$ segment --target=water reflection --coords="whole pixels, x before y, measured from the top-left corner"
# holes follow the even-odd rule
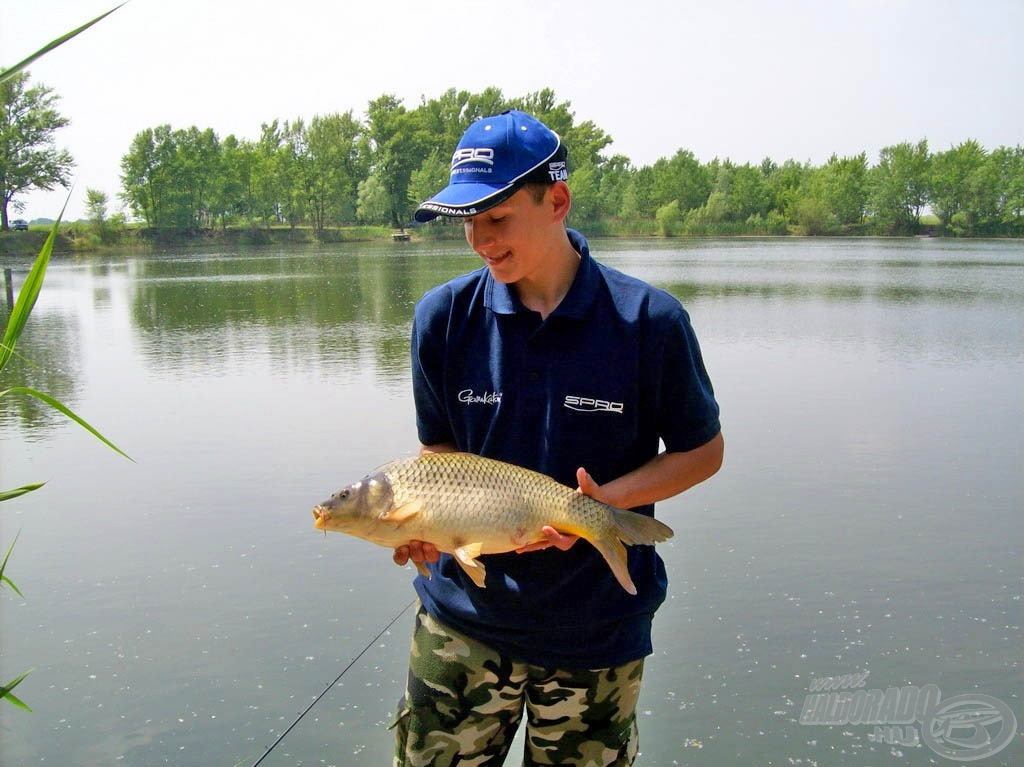
[[[0,375],[0,391],[13,386],[24,386],[47,394],[65,402],[73,400],[78,383],[80,363],[79,348],[76,343],[80,330],[73,316],[52,317],[45,325],[37,323],[24,332],[16,353]],[[31,439],[43,439],[53,426],[63,421],[63,416],[31,395],[11,394],[0,399],[0,425],[9,420],[17,420],[24,424],[33,424],[37,430],[27,436]]]
[[[125,336],[107,342],[135,348],[151,374],[170,377],[218,376],[244,360],[259,360],[270,374],[302,368],[342,379],[370,369],[385,386],[401,386],[407,374],[408,333],[413,304],[429,287],[479,264],[460,242],[437,246],[418,244],[310,246],[223,252],[201,251],[52,264],[42,298],[20,345],[21,359],[9,367],[3,380],[28,384],[73,405],[81,379],[78,336],[89,332],[97,312],[127,312]],[[706,241],[597,240],[593,244],[596,256],[667,289],[688,305],[726,304],[743,309],[757,325],[778,323],[780,337],[844,336],[850,344],[876,332],[858,319],[860,309],[870,305],[878,322],[890,322],[897,348],[948,359],[964,354],[1013,358],[1018,348],[1007,328],[1024,324],[1024,250],[1013,244],[937,241],[758,240]],[[46,428],[60,421],[53,411],[30,399],[8,397],[0,406],[0,417]],[[946,319],[950,307],[975,314],[988,332],[967,342]],[[854,312],[843,328],[824,326],[818,318],[817,304],[846,304]],[[932,320],[901,332],[902,309],[924,312]],[[892,305],[892,320],[883,308]]]
[[[413,304],[439,277],[422,267],[427,255],[406,250],[363,253],[360,249],[330,252],[316,250],[260,255],[212,256],[200,259],[140,261],[133,280],[132,317],[147,359],[163,373],[197,366],[211,373],[229,363],[232,354],[259,355],[269,366],[287,368],[296,364],[347,369],[376,369],[385,380],[393,380],[407,368],[408,332]],[[457,257],[451,273],[467,266],[465,260]]]

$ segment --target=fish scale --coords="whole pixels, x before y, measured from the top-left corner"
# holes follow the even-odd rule
[[[621,585],[631,594],[637,594],[628,569],[624,545],[652,545],[672,537],[672,530],[653,517],[609,506],[541,474],[512,464],[467,453],[431,453],[388,463],[314,508],[315,528],[342,532],[393,548],[418,540],[432,543],[442,552],[451,553],[473,583],[485,588],[486,568],[480,556],[517,550],[528,544],[546,540],[542,530],[546,526],[584,538],[601,553]],[[421,572],[429,578],[429,570],[418,564]]]

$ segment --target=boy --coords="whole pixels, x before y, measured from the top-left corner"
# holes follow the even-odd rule
[[[486,266],[429,291],[416,306],[412,339],[413,384],[421,452],[468,451],[535,469],[610,505],[653,514],[653,505],[707,479],[720,468],[723,452],[717,405],[688,316],[675,297],[592,260],[585,238],[564,226],[571,204],[565,149],[560,137],[530,115],[512,110],[472,124],[453,154],[449,185],[419,207],[415,218],[426,222],[439,215],[462,218],[468,243]],[[393,559],[427,564],[432,577],[415,579],[421,606],[416,622],[406,695],[397,722],[396,765],[502,764],[525,707],[527,716],[525,764],[631,765],[638,750],[635,711],[645,655],[651,654],[651,619],[666,595],[665,566],[652,546],[629,546],[629,568],[639,594],[626,594],[594,548],[547,526],[544,541],[513,553],[488,556],[486,589],[475,587],[448,555],[441,556],[427,541],[396,548]]]

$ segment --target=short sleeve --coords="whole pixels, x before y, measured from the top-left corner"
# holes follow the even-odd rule
[[[444,397],[444,352],[451,305],[451,292],[442,286],[429,291],[418,303],[414,313],[411,342],[411,371],[418,437],[421,444],[428,445],[455,441]]]
[[[667,315],[661,335],[661,372],[658,421],[660,436],[668,451],[687,451],[697,448],[714,438],[720,432],[719,406],[715,398],[711,381],[705,367],[697,338],[687,313],[680,304],[676,309]]]

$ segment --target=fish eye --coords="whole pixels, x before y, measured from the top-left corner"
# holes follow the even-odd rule
[[[338,492],[335,497],[339,499],[339,500],[343,500],[349,497],[350,493],[350,488],[346,488]]]

